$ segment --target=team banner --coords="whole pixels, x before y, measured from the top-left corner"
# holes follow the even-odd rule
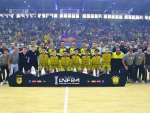
[[[27,9],[9,9],[9,13],[14,14],[24,14],[29,13],[29,10]]]
[[[112,15],[130,15],[130,11],[122,10],[112,10]]]
[[[9,77],[9,86],[14,87],[30,87],[34,86],[41,87],[58,87],[63,86],[61,87],[71,86],[86,87],[90,86],[90,87],[94,86],[105,87],[103,86],[110,87],[125,86],[125,84],[126,80],[124,76],[120,74],[104,74],[99,77],[95,77],[87,74],[75,72],[58,72],[44,75],[40,77],[37,77],[31,74],[24,74],[21,72],[17,72],[15,73]]]
[[[72,14],[79,14],[80,12],[80,10],[78,9],[60,9],[60,13],[63,14],[69,14],[67,13]]]

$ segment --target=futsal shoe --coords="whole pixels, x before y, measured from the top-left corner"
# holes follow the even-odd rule
[[[6,84],[9,85],[9,82],[7,81],[6,80]]]
[[[146,83],[143,79],[142,82],[144,85]]]
[[[0,82],[0,86],[3,86],[3,82]]]
[[[135,81],[134,84],[138,84],[138,81]]]

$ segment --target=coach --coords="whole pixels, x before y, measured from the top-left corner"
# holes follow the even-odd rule
[[[1,57],[0,55],[0,61],[1,65],[0,70],[2,72],[3,76],[3,81],[5,81],[5,69],[7,74],[6,79],[6,84],[8,84],[9,71],[8,66],[8,60],[9,54],[8,56],[9,50],[8,49],[4,49],[4,53]],[[0,76],[1,76],[1,75],[0,74]]]
[[[134,80],[134,69],[133,65],[135,57],[134,52],[133,54],[133,49],[130,48],[128,53],[126,54],[125,55],[122,60],[122,62],[126,71],[125,72],[126,77],[128,77],[129,82],[133,82],[131,81]]]
[[[139,70],[139,71],[142,75],[142,83],[145,83],[145,68],[144,70],[145,66],[145,55],[146,54],[142,53],[142,48],[138,48],[137,52],[133,53],[135,54],[135,62],[134,60],[135,68],[135,78],[134,78],[137,83],[138,83],[137,78],[138,68]]]
[[[10,77],[13,73],[14,71],[14,74],[17,70],[18,72],[18,62],[19,56],[18,47],[15,47],[13,52],[9,54],[8,63],[8,67],[10,71],[9,75]]]

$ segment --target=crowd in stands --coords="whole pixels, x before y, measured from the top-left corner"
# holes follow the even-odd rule
[[[122,32],[116,31],[115,26],[114,28],[114,23],[107,20],[101,20],[103,19],[97,20],[93,19],[85,20],[80,20],[72,19],[69,21],[64,19],[60,19],[54,20],[52,17],[46,18],[4,18],[0,17],[0,43],[4,42],[5,43],[9,44],[13,42],[18,43],[16,44],[24,43],[25,45],[29,45],[32,40],[37,41],[37,44],[44,40],[44,42],[48,44],[52,41],[56,47],[59,47],[59,43],[62,35],[67,34],[71,34],[76,37],[77,44],[79,40],[79,42],[85,41],[88,43],[87,44],[91,45],[93,41],[99,45],[102,41],[105,45],[108,41],[120,42],[122,39],[126,43],[129,41],[143,42],[146,41],[150,44],[150,26],[150,22],[145,20],[138,20],[130,22],[131,21],[123,21],[118,23],[119,27],[120,28]]]

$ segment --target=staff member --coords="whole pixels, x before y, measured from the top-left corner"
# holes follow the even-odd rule
[[[118,48],[115,50],[117,51],[112,54],[112,58],[111,65],[113,74],[114,73],[119,73],[119,70],[122,74],[124,72],[124,68],[122,64],[122,58],[124,57],[124,53],[120,51],[120,48]]]
[[[134,74],[134,69],[133,65],[135,57],[135,56],[132,49],[130,48],[129,52],[126,54],[125,55],[122,60],[123,65],[126,71],[125,72],[127,78],[128,76],[129,82],[132,82],[132,79],[134,81],[135,80],[134,77],[135,79]],[[137,81],[134,82],[137,83]]]
[[[145,83],[145,68],[144,70],[145,66],[145,55],[146,54],[142,53],[142,48],[138,48],[138,52],[133,53],[135,54],[135,63],[134,61],[135,67],[135,73],[136,71],[135,76],[136,74],[135,79],[138,84],[137,78],[137,73],[139,68],[139,72],[142,73],[142,83]]]
[[[23,69],[24,67],[25,73],[26,75],[28,71],[28,59],[27,48],[25,47],[21,48],[23,49],[21,53],[19,53],[19,71],[21,71],[22,73]]]
[[[28,73],[32,73],[31,72],[32,65],[35,69],[36,71],[36,76],[38,76],[38,62],[39,58],[38,60],[39,55],[39,51],[37,51],[35,46],[32,46],[32,50],[29,50],[28,55],[29,64],[28,68],[29,66]]]
[[[8,49],[4,49],[4,53],[1,57],[0,55],[0,65],[1,63],[0,68],[0,72],[1,70],[0,75],[0,82],[2,82],[1,78],[1,71],[3,75],[3,81],[7,81],[6,82],[7,85],[8,83],[9,72],[8,65],[8,60],[9,54],[8,56],[9,50]],[[7,76],[5,75],[5,71],[6,69]],[[5,79],[6,76],[6,80]],[[4,83],[2,83],[2,84],[3,84]]]
[[[14,72],[18,71],[18,64],[19,54],[18,49],[19,51],[18,47],[15,47],[13,52],[9,54],[8,63],[8,69],[10,70],[9,75],[10,76],[14,73],[12,72],[16,73]]]
[[[145,60],[146,68],[146,72],[148,70],[149,75],[149,79],[148,82],[150,82],[150,47],[148,47],[146,54],[145,52],[145,56],[146,62]],[[147,79],[147,78],[146,77],[146,79]]]

